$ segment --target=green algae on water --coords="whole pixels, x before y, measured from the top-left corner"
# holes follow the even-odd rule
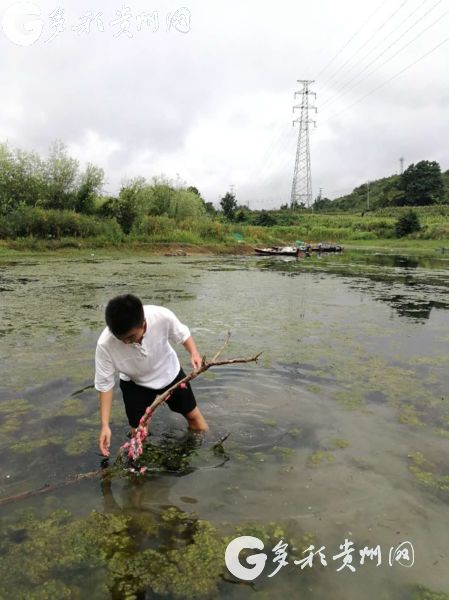
[[[421,452],[416,452],[408,456],[412,464],[409,465],[409,470],[420,484],[430,489],[441,492],[449,493],[449,475],[443,474],[439,474],[435,465],[428,461]]]
[[[420,414],[413,405],[409,404],[402,404],[400,409],[399,418],[400,423],[415,426],[419,426],[423,425],[423,421],[420,418]]]
[[[434,591],[422,585],[418,585],[415,590],[411,599],[412,600],[449,600],[449,596],[447,593]]]
[[[335,456],[331,452],[322,450],[318,450],[309,455],[307,462],[307,466],[311,468],[317,468],[325,463],[329,464],[335,461]]]
[[[0,402],[0,413],[23,413],[34,409],[33,405],[24,399],[19,398],[17,399],[13,399],[6,401]]]
[[[60,446],[64,441],[63,436],[59,435],[51,435],[51,436],[44,438],[31,439],[26,437],[12,444],[10,447],[11,450],[20,454],[28,454],[32,453],[36,450],[51,445],[55,445]]]
[[[343,449],[348,447],[350,445],[348,440],[341,438],[332,438],[330,441],[331,447]]]
[[[59,410],[54,413],[55,416],[64,416],[81,417],[85,415],[87,411],[86,403],[78,398],[69,398],[64,400],[62,406]]]
[[[0,551],[2,555],[0,566],[0,597],[14,589],[15,596],[45,600],[54,600],[56,592],[58,598],[87,597],[91,598],[108,596],[131,599],[144,590],[182,600],[209,598],[214,595],[224,576],[229,576],[224,561],[224,554],[227,544],[238,535],[257,535],[269,550],[281,539],[288,544],[298,559],[313,540],[311,534],[304,534],[296,540],[282,524],[273,523],[263,526],[259,524],[245,523],[221,533],[212,523],[200,519],[193,513],[186,513],[174,507],[168,507],[157,520],[150,513],[124,514],[92,512],[86,519],[74,519],[67,510],[56,510],[45,518],[39,518],[30,510],[22,511],[17,520],[0,530]]]
[[[74,436],[69,439],[64,448],[65,452],[69,455],[74,456],[83,454],[89,451],[92,447],[96,446],[96,442],[97,438],[96,431],[87,429],[77,431]]]

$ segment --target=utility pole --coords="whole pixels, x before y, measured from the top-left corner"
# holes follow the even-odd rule
[[[403,174],[403,170],[404,158],[402,157],[399,158],[400,164],[400,172],[401,176]]]
[[[369,206],[370,200],[370,183],[368,180],[367,185],[367,209],[369,212],[370,204]]]
[[[293,112],[297,109],[301,109],[300,118],[294,119],[292,124],[299,123],[299,128],[294,172],[291,195],[291,208],[293,209],[303,202],[308,208],[312,203],[312,189],[309,132],[309,124],[313,122],[316,127],[316,122],[309,119],[309,109],[317,111],[317,107],[309,105],[309,95],[314,95],[316,99],[316,93],[309,91],[309,85],[315,82],[312,80],[298,80],[302,85],[302,90],[295,92],[294,99],[299,95],[301,96],[301,103],[293,106]]]

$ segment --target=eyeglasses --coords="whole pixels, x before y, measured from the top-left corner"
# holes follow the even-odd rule
[[[132,329],[130,333],[124,337],[118,337],[119,340],[126,344],[130,344],[139,343],[146,331],[147,327],[146,320],[145,320],[140,328],[136,328]]]

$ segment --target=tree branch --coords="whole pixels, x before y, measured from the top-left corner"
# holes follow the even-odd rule
[[[208,363],[204,355],[202,365],[198,369],[193,371],[162,394],[157,396],[151,405],[147,409],[136,431],[136,435],[131,438],[131,441],[123,445],[120,449],[119,453],[120,455],[126,446],[132,449],[138,449],[141,445],[147,434],[147,426],[156,408],[166,401],[177,388],[184,385],[212,367],[233,364],[256,362],[262,353],[261,352],[252,357],[246,358],[237,358],[218,361],[217,359],[227,345],[230,338],[230,332],[228,332],[223,346]],[[49,492],[85,479],[94,478],[101,475],[105,476],[113,472],[114,467],[106,467],[94,471],[72,475],[65,480],[61,482],[53,484],[46,484],[39,488],[3,498],[0,498],[0,506],[34,496]],[[229,433],[214,445],[214,449],[221,445],[228,438]],[[77,391],[74,395],[91,387],[87,387]],[[132,457],[128,452],[128,457],[135,459],[134,451]]]

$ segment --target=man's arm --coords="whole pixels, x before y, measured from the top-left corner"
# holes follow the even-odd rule
[[[109,456],[109,450],[111,438],[111,431],[109,425],[109,421],[111,412],[113,389],[105,392],[99,392],[99,393],[101,424],[101,428],[98,441],[101,453],[105,456]]]
[[[192,336],[189,336],[183,343],[183,345],[189,353],[191,357],[191,363],[195,370],[201,367],[202,362],[202,358],[197,350],[196,345],[194,341]]]

